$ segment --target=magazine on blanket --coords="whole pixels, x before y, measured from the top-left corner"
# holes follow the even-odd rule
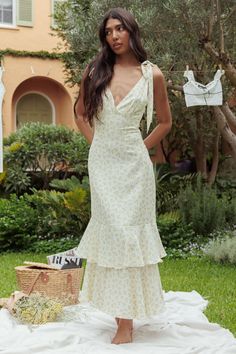
[[[81,268],[82,266],[82,259],[77,256],[76,252],[76,248],[74,248],[69,250],[55,254],[47,256],[47,260],[49,265],[53,265],[54,266],[58,269],[62,269]]]

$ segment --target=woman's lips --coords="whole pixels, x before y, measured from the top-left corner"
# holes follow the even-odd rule
[[[114,44],[113,47],[115,49],[117,49],[121,47],[123,45],[120,43],[118,44]]]

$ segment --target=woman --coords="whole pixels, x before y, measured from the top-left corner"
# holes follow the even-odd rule
[[[118,326],[112,344],[132,342],[133,318],[142,319],[158,314],[164,307],[163,293],[157,264],[166,255],[156,226],[156,196],[154,170],[148,150],[159,143],[171,129],[171,116],[163,74],[159,68],[148,61],[146,53],[141,44],[139,28],[133,16],[127,11],[121,8],[114,8],[106,13],[100,27],[99,33],[102,49],[86,69],[81,84],[80,93],[75,105],[76,122],[80,131],[91,145],[88,158],[88,166],[91,195],[91,217],[77,250],[80,258],[86,258],[87,262],[83,285],[84,300],[91,302],[95,307],[115,317]],[[143,115],[147,108],[147,131],[152,120],[153,102],[158,120],[158,126],[143,140],[139,127]]]

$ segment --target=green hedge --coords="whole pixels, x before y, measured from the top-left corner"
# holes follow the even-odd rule
[[[223,193],[221,197],[218,197],[216,188],[212,188],[205,184],[198,178],[197,184],[194,186],[189,184],[186,188],[181,190],[178,196],[179,207],[181,216],[185,224],[191,224],[195,233],[201,235],[208,235],[215,230],[228,228],[233,226],[236,222],[236,198],[231,198]]]
[[[81,184],[77,179],[77,185],[74,178],[73,189],[64,192],[55,190],[47,191],[40,191],[34,190],[34,194],[30,195],[26,193],[18,198],[15,194],[10,195],[10,199],[0,199],[0,251],[29,249],[39,251],[40,247],[45,251],[45,247],[53,251],[52,243],[46,241],[55,241],[55,247],[67,247],[78,243],[88,223],[90,216],[90,198],[88,178],[84,178]],[[44,245],[42,241],[45,241]]]
[[[157,224],[160,234],[162,242],[165,248],[176,250],[182,250],[187,252],[191,249],[192,245],[198,243],[196,242],[202,243],[202,238],[196,235],[192,228],[191,224],[185,224],[182,220],[180,215],[178,211],[173,212],[169,212],[161,215],[157,217]]]
[[[49,184],[52,179],[57,178],[66,178],[73,173],[80,178],[88,174],[87,169],[88,145],[86,140],[83,135],[68,128],[63,126],[59,126],[49,125],[37,122],[38,123],[27,123],[21,128],[4,140],[4,173],[0,173],[0,183],[4,191],[10,193],[15,193],[19,195],[26,191],[29,192],[31,187],[39,189],[49,189]]]
[[[37,211],[29,206],[23,197],[18,198],[16,195],[11,195],[9,199],[0,199],[0,251],[26,249],[36,240],[37,216]]]

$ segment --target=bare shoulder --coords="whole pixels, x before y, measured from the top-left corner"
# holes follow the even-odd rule
[[[153,83],[154,93],[155,95],[158,99],[160,105],[160,101],[164,101],[163,102],[167,99],[167,90],[166,81],[163,73],[160,68],[156,65],[153,65],[152,70],[153,68]]]
[[[153,64],[152,68],[153,72],[153,75],[154,85],[157,84],[163,83],[165,82],[165,78],[161,70],[157,65]]]

